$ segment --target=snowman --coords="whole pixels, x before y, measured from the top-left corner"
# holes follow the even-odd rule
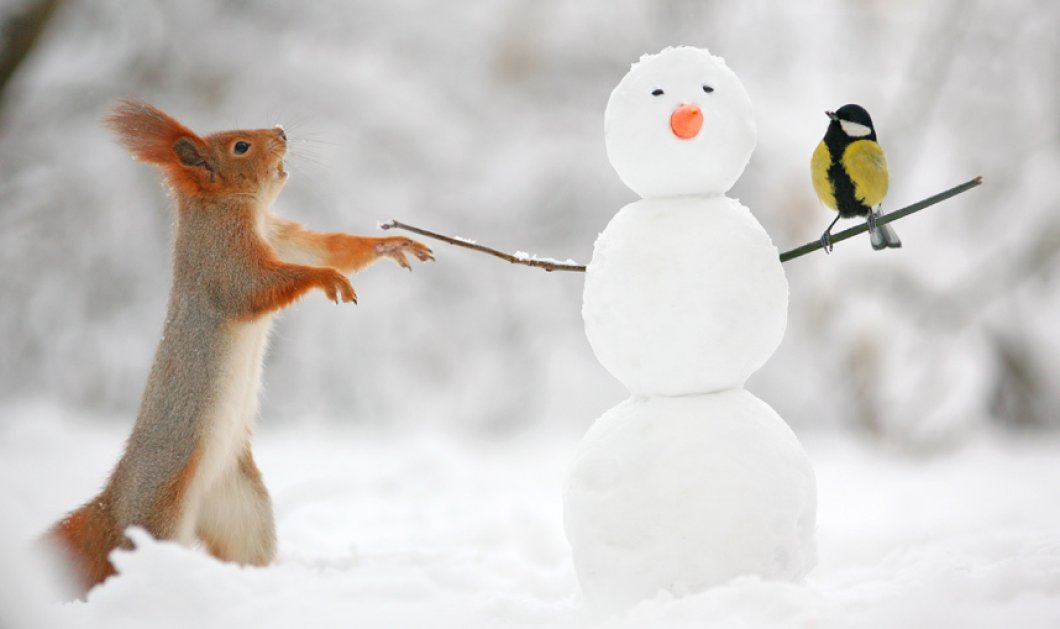
[[[564,524],[583,594],[592,602],[620,608],[665,591],[678,595],[693,593],[748,573],[771,579],[798,579],[815,564],[816,478],[799,441],[774,410],[743,388],[745,382],[776,350],[786,327],[788,288],[775,245],[747,208],[725,194],[744,171],[757,139],[750,100],[741,82],[721,59],[702,49],[678,46],[639,60],[612,93],[604,116],[608,157],[623,181],[643,198],[621,208],[597,239],[585,281],[583,311],[586,335],[599,362],[629,389],[632,396],[598,418],[578,446],[564,491]]]

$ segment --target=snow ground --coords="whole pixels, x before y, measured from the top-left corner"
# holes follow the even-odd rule
[[[347,430],[315,422],[262,428],[256,440],[257,459],[274,497],[281,551],[276,565],[263,569],[244,569],[215,561],[201,552],[136,536],[139,549],[114,557],[122,574],[93,591],[86,603],[50,604],[40,572],[23,555],[23,543],[97,490],[121,448],[128,425],[121,421],[94,421],[46,406],[21,406],[0,411],[0,492],[4,503],[0,539],[0,627],[502,627],[1060,627],[1060,435],[1022,440],[987,434],[943,456],[919,459],[871,448],[849,436],[802,435],[816,468],[819,486],[819,566],[803,584],[771,583],[748,577],[705,593],[679,599],[663,595],[616,616],[590,610],[580,599],[562,530],[561,485],[577,436],[572,434],[539,435],[501,442],[463,440],[429,431],[409,435]]]

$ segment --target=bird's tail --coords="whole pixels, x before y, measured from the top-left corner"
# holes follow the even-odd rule
[[[898,248],[902,246],[901,241],[890,224],[877,224],[875,220],[879,215],[879,210],[877,209],[870,215],[869,228],[870,241],[873,249],[878,250],[889,248]]]

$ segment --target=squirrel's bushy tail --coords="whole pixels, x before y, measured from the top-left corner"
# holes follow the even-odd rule
[[[70,569],[70,576],[77,595],[82,596],[90,589],[116,572],[108,557],[111,551],[122,544],[123,534],[118,530],[110,503],[105,493],[71,513],[52,528],[46,537],[62,555]]]

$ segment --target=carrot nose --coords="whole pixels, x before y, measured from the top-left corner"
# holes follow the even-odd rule
[[[684,104],[675,109],[672,114],[670,123],[672,131],[678,138],[685,139],[690,139],[695,137],[699,132],[703,123],[703,116],[699,107],[693,104]]]

